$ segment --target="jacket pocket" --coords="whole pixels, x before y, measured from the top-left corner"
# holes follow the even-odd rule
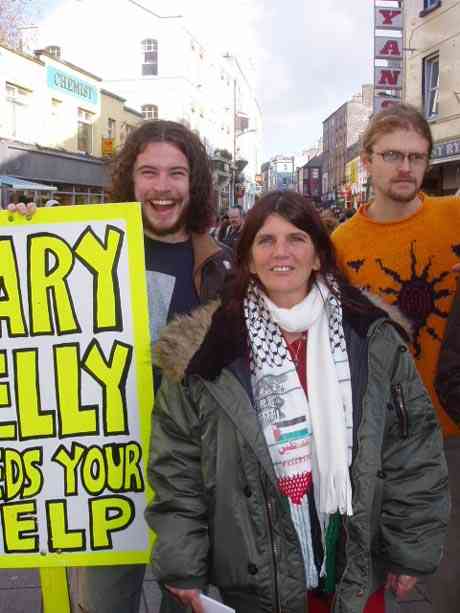
[[[374,551],[378,551],[380,547],[380,531],[381,525],[380,521],[382,510],[382,506],[385,474],[381,469],[377,473],[375,483],[375,488],[372,506],[371,525],[371,546]]]
[[[409,435],[409,417],[405,399],[402,386],[399,382],[398,384],[392,385],[391,390],[393,404],[397,414],[399,422],[401,438],[407,439]]]

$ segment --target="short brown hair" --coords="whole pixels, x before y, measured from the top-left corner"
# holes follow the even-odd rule
[[[376,141],[379,137],[397,130],[414,130],[427,141],[429,145],[428,154],[431,155],[433,144],[433,140],[429,124],[421,113],[415,107],[405,104],[398,104],[384,109],[377,113],[371,118],[367,128],[362,137],[362,153],[367,155],[371,154]]]
[[[187,232],[203,233],[207,231],[211,225],[215,209],[215,202],[210,164],[206,149],[197,135],[181,124],[176,122],[163,120],[145,121],[129,135],[124,145],[114,160],[112,168],[112,176],[111,197],[114,202],[129,202],[135,200],[133,176],[133,171],[136,159],[150,143],[164,142],[177,147],[187,159],[190,167],[190,201],[187,211],[185,222],[185,228]]]

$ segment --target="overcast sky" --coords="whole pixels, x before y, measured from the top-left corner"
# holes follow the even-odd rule
[[[205,39],[222,51],[229,51],[251,58],[255,69],[257,98],[262,109],[264,138],[264,160],[276,154],[293,154],[316,144],[322,133],[322,121],[355,93],[359,92],[362,84],[372,80],[372,72],[373,2],[369,0],[230,0],[138,0],[153,10],[163,14],[183,14],[198,37]],[[43,14],[60,4],[60,0],[44,0]],[[107,0],[107,21],[105,25],[109,30],[110,3],[127,0]]]
[[[165,0],[165,6],[177,8],[190,22],[196,33],[208,37],[212,43],[240,54],[251,57],[255,66],[257,98],[262,109],[264,138],[264,160],[278,153],[292,154],[315,145],[322,134],[322,121],[355,93],[359,92],[362,84],[372,82],[373,0],[232,0]],[[151,0],[151,4],[159,4],[160,0]]]
[[[374,3],[370,0],[323,0],[315,2],[304,0],[265,0],[267,8],[260,19],[256,32],[262,55],[259,73],[258,95],[263,109],[264,129],[264,147],[266,155],[296,152],[315,143],[322,134],[322,121],[355,93],[359,92],[362,84],[370,82],[372,78],[371,56],[373,40],[373,21],[372,8]]]

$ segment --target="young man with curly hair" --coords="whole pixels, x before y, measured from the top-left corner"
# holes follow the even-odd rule
[[[198,136],[179,123],[159,120],[144,123],[131,133],[114,162],[112,177],[111,201],[116,202],[141,201],[144,233],[146,270],[149,299],[150,323],[152,342],[156,341],[163,326],[176,314],[188,313],[200,304],[216,298],[221,292],[225,278],[230,268],[231,254],[225,251],[208,233],[214,214],[212,178],[207,153]],[[85,567],[77,572],[78,608],[85,613],[135,613],[139,611],[145,569],[144,565]],[[174,611],[175,603],[167,594],[163,599],[162,610]],[[160,372],[154,368],[155,388],[159,386]]]

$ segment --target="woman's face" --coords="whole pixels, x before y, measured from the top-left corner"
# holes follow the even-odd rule
[[[320,261],[309,235],[277,214],[271,214],[257,233],[251,249],[250,272],[257,276],[267,295],[278,307],[289,308],[302,301],[308,293],[309,281],[313,271],[319,271]]]

